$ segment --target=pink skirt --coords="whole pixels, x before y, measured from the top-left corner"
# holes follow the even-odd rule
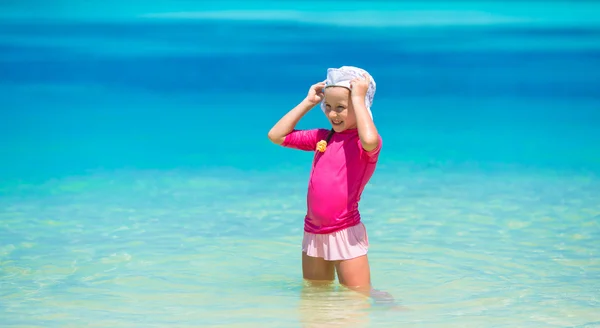
[[[354,226],[342,230],[327,234],[316,234],[304,232],[302,247],[303,252],[312,257],[319,257],[329,261],[344,260],[352,259],[367,254],[369,243],[366,228],[362,222]]]

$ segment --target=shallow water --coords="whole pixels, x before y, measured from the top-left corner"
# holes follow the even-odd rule
[[[596,41],[600,31],[594,4],[502,4],[487,2],[388,5],[351,1],[350,9],[370,9],[367,15],[338,11],[335,1],[280,5],[262,1],[216,5],[152,1],[143,6],[91,1],[87,6],[64,5],[61,10],[21,2],[0,5],[0,180],[0,320],[5,327],[200,327],[317,327],[330,326],[399,327],[587,327],[600,326],[600,97],[600,46]],[[403,309],[380,306],[339,286],[306,287],[301,278],[300,245],[311,154],[270,145],[265,134],[278,118],[304,96],[309,85],[324,77],[325,68],[349,64],[368,68],[379,85],[372,112],[385,144],[377,170],[362,199],[360,207],[371,245],[369,254],[374,287],[392,294]],[[322,127],[326,122],[318,110],[310,112],[299,127]],[[242,12],[220,11],[234,5]]]
[[[467,326],[490,325],[573,326],[600,322],[598,280],[600,273],[597,241],[600,236],[600,180],[596,175],[546,176],[539,174],[437,172],[431,169],[389,170],[377,175],[363,202],[363,215],[371,240],[370,255],[374,286],[390,293],[410,311],[393,311],[384,307],[371,307],[369,302],[347,291],[304,289],[299,267],[303,204],[301,192],[305,178],[289,178],[285,181],[266,173],[215,179],[196,171],[99,173],[55,181],[2,199],[1,233],[2,295],[6,324],[56,326],[89,324],[100,326],[175,326],[252,324],[296,327],[301,322],[345,322],[384,325]]]

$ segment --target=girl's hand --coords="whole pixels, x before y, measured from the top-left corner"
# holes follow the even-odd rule
[[[370,81],[370,77],[367,73],[363,74],[363,78],[354,78],[350,83],[351,90],[352,92],[352,96],[359,97],[363,99],[365,97],[369,87]]]
[[[315,84],[310,87],[308,94],[306,98],[306,101],[313,105],[315,105],[321,102],[324,98],[324,91],[325,83],[324,81]]]

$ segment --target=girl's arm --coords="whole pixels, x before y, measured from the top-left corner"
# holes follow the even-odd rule
[[[282,117],[271,129],[268,133],[268,138],[274,143],[278,145],[283,144],[286,136],[293,131],[299,120],[315,106],[315,104],[308,101],[305,99]]]
[[[279,145],[283,144],[286,136],[293,131],[295,127],[301,118],[322,100],[324,96],[323,91],[325,84],[323,81],[312,86],[311,87],[306,98],[295,107],[283,116],[271,129],[268,134],[268,138],[274,143]]]
[[[379,144],[379,135],[376,127],[366,107],[365,101],[365,97],[369,84],[369,76],[365,74],[365,79],[355,79],[352,83],[352,93],[351,100],[354,108],[357,124],[357,129],[362,146],[365,151],[369,152],[375,149]]]

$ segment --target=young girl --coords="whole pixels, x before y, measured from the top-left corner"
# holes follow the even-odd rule
[[[366,71],[356,67],[344,66],[336,69],[328,69],[326,80],[312,86],[304,100],[279,120],[268,133],[268,137],[273,143],[291,148],[315,152],[308,186],[307,211],[305,218],[302,248],[302,269],[304,279],[314,282],[333,282],[336,272],[340,283],[350,288],[372,296],[369,265],[367,254],[369,244],[366,230],[359,213],[358,206],[362,191],[375,170],[382,144],[382,140],[373,121],[370,109],[376,89],[375,82]],[[332,126],[332,130],[322,129],[298,130],[294,127],[304,115],[319,103],[325,115]]]

